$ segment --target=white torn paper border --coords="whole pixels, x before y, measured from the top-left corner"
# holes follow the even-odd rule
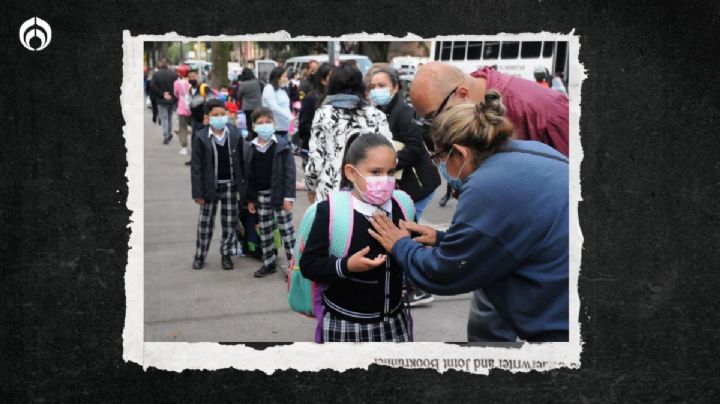
[[[569,277],[569,303],[570,325],[569,342],[557,343],[525,344],[518,348],[465,346],[438,342],[390,343],[343,343],[321,344],[301,342],[258,350],[244,345],[224,345],[213,342],[196,343],[176,342],[144,342],[144,169],[143,118],[144,110],[143,77],[143,42],[148,41],[258,41],[321,41],[325,40],[392,41],[423,40],[419,36],[409,33],[402,38],[379,34],[348,34],[339,38],[302,36],[294,37],[284,31],[248,35],[185,37],[175,33],[133,36],[126,29],[123,33],[123,81],[121,89],[121,104],[125,124],[123,131],[127,149],[128,168],[126,172],[129,190],[127,206],[131,211],[128,262],[125,275],[126,315],[123,336],[123,359],[140,364],[145,369],[152,367],[168,370],[236,368],[242,370],[260,370],[270,374],[278,370],[318,371],[324,369],[342,371],[354,368],[367,369],[370,364],[409,368],[431,368],[442,373],[451,369],[486,375],[493,368],[515,371],[546,370],[563,367],[579,368],[582,343],[580,336],[580,305],[577,285],[579,275],[583,240],[578,217],[578,204],[581,199],[580,166],[583,156],[579,132],[581,85],[586,76],[584,68],[579,61],[579,38],[572,30],[569,34],[535,33],[484,35],[459,35],[436,37],[430,40],[543,40],[568,41],[568,92],[570,100],[570,171],[569,204],[570,208]]]

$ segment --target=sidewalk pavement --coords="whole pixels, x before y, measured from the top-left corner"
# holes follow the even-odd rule
[[[221,228],[217,214],[213,238],[204,269],[198,271],[191,268],[195,248],[198,208],[191,198],[190,181],[190,167],[183,164],[191,157],[178,155],[180,146],[176,135],[168,146],[162,144],[161,126],[151,123],[151,113],[145,110],[144,136],[145,146],[144,166],[145,218],[144,289],[145,341],[225,342],[264,342],[313,341],[315,321],[291,311],[287,303],[287,286],[283,272],[259,279],[253,277],[253,272],[261,266],[260,261],[247,257],[234,257],[235,270],[227,271],[221,269],[219,247]],[[465,342],[467,317],[471,293],[451,297],[438,296],[428,305],[412,308],[415,340],[429,342]],[[445,229],[449,224],[456,201],[450,201],[445,208],[440,208],[437,203],[445,189],[444,183],[436,192],[421,222]],[[298,191],[292,218],[296,228],[309,204],[304,191]],[[302,180],[302,168],[297,158],[298,180]]]

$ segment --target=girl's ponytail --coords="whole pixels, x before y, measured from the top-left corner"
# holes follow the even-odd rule
[[[344,170],[345,165],[347,164],[349,151],[352,145],[355,141],[360,135],[360,133],[355,133],[349,137],[345,146],[342,161],[340,168],[341,175],[340,190],[347,188],[352,187],[352,183],[349,180],[345,175]]]

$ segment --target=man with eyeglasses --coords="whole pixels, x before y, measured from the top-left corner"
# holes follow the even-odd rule
[[[567,97],[556,91],[545,89],[529,80],[503,74],[490,67],[485,67],[468,75],[455,66],[440,62],[431,62],[424,65],[417,73],[410,92],[411,101],[416,113],[415,124],[430,127],[434,118],[448,108],[461,103],[477,103],[483,100],[488,89],[495,89],[501,93],[506,110],[506,115],[515,127],[517,138],[523,140],[536,140],[547,144],[568,157],[569,151],[568,131],[569,106]],[[467,327],[472,327],[477,338],[490,342],[505,341],[517,341],[517,335],[505,321],[500,317],[492,304],[482,290],[478,290],[471,309],[470,322]],[[449,198],[449,194],[441,200],[441,207]],[[434,160],[441,158],[443,153],[433,155]]]
[[[529,80],[501,73],[490,67],[485,67],[470,74],[465,74],[457,67],[441,62],[429,62],[421,68],[414,79],[410,95],[416,114],[415,123],[426,126],[430,126],[434,117],[449,107],[461,103],[477,103],[483,100],[486,90],[495,89],[502,95],[507,117],[514,125],[518,139],[539,141],[553,147],[565,156],[569,156],[569,110],[568,99],[564,94],[544,88]]]

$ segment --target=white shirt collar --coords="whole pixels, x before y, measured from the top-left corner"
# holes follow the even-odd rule
[[[271,146],[273,142],[277,143],[277,140],[275,135],[273,134],[267,143],[263,144],[265,145],[259,143],[259,137],[255,137],[252,141],[251,144],[255,146],[258,151],[263,153]]]
[[[365,216],[371,216],[379,209],[381,209],[388,213],[392,214],[392,197],[382,205],[378,206],[372,205],[358,198],[352,193],[351,194],[353,201],[353,208],[357,211]]]
[[[211,127],[208,128],[209,138],[215,141],[218,145],[223,145],[225,140],[227,136],[228,130],[227,126],[225,127],[224,127],[222,135],[219,137],[215,135]]]

